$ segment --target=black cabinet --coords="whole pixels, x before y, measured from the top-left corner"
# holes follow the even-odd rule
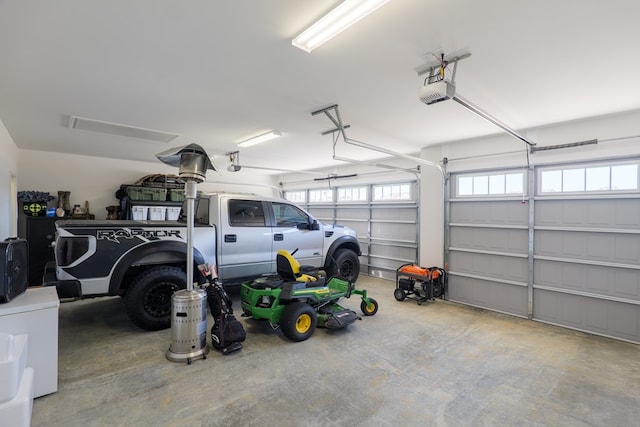
[[[27,240],[29,251],[29,263],[28,282],[30,286],[35,285],[42,285],[42,280],[44,269],[46,263],[55,259],[53,247],[51,245],[55,238],[55,221],[62,218],[39,216],[30,216],[20,213],[18,221],[18,236]]]

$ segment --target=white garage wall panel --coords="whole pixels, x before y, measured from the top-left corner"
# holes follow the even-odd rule
[[[475,194],[466,187],[462,197],[457,187],[461,177],[510,173],[506,170],[456,173],[450,176],[449,184],[448,219],[449,299],[455,301],[601,335],[639,343],[640,339],[640,180],[640,160],[626,159],[622,163],[636,165],[626,177],[631,181],[617,188],[613,185],[614,172],[606,173],[608,167],[622,161],[591,162],[585,165],[568,164],[533,168],[525,181],[535,188],[535,196],[525,198],[526,204],[521,197],[491,197],[485,194]],[[590,192],[588,174],[575,171],[597,168],[610,183]],[[570,172],[563,174],[557,188],[544,188],[540,176],[550,169]]]

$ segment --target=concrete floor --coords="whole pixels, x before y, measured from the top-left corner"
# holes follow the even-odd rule
[[[428,426],[640,426],[640,346],[599,337],[443,301],[418,305],[413,301],[396,302],[393,296],[394,282],[366,277],[360,279],[357,287],[367,289],[380,305],[379,313],[335,332],[319,328],[309,340],[294,344],[264,323],[241,318],[248,335],[242,352],[224,356],[212,349],[208,358],[189,365],[166,361],[165,353],[171,343],[170,330],[147,333],[130,324],[119,298],[105,298],[61,304],[59,342],[59,392],[34,400],[32,426]],[[345,300],[345,305],[359,312],[359,299]],[[234,306],[239,314],[239,296],[234,293]]]

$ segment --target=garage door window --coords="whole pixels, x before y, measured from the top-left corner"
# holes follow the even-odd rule
[[[524,190],[524,173],[520,172],[509,172],[511,173],[462,175],[457,177],[456,195],[459,197],[480,196],[517,195],[523,194]]]
[[[333,202],[333,190],[327,189],[322,190],[309,190],[309,203],[316,203]]]
[[[373,186],[373,201],[390,201],[409,200],[413,200],[411,188],[411,183],[399,183],[397,184],[393,184],[377,185]]]
[[[301,204],[306,202],[306,193],[303,189],[302,191],[289,191],[285,192],[285,198],[290,201],[296,203],[301,203]]]
[[[367,187],[346,187],[338,188],[338,192],[337,196],[338,198],[338,202],[350,202],[367,201]]]
[[[541,169],[540,174],[540,180],[539,190],[540,194],[599,192],[622,191],[631,191],[639,189],[638,174],[639,163],[628,164],[620,163],[604,165],[588,165],[566,168],[557,168]]]

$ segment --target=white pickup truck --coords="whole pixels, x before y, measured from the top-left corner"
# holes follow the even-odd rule
[[[60,298],[87,298],[118,295],[123,296],[127,313],[135,324],[149,331],[170,327],[171,296],[175,290],[186,288],[186,221],[61,220],[56,222],[55,261],[48,264],[44,276],[44,286],[56,286]],[[302,209],[286,200],[245,194],[212,193],[199,195],[196,200],[193,238],[195,266],[207,262],[217,264],[219,277],[226,285],[237,284],[260,275],[276,271],[276,254],[279,249],[291,251],[297,250],[295,257],[303,264],[324,268],[329,276],[337,275],[346,280],[355,281],[359,275],[361,250],[354,231],[346,227],[322,224]]]

